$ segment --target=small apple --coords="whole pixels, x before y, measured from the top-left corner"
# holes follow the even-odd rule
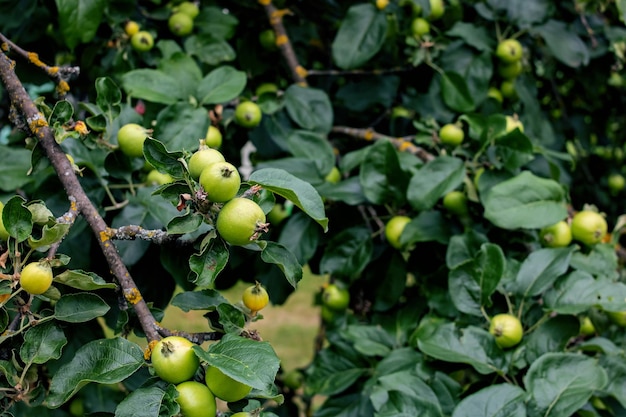
[[[523,65],[521,61],[516,61],[512,63],[501,63],[498,67],[498,73],[502,78],[510,80],[515,78],[521,74],[523,70]]]
[[[524,128],[523,124],[516,115],[514,116],[508,116],[507,114],[506,119],[506,127],[505,129],[506,133],[509,133],[515,130],[515,129],[519,129],[522,133],[524,132]]]
[[[331,170],[329,172],[325,177],[325,181],[334,184],[338,183],[341,179],[341,173],[337,167],[333,166]]]
[[[503,102],[503,96],[499,89],[495,87],[490,87],[487,92],[487,96],[501,103]]]
[[[450,123],[443,126],[440,130],[438,134],[441,141],[444,145],[459,146],[463,142],[464,138],[464,132],[462,128],[457,124]]]
[[[190,34],[193,30],[194,25],[193,20],[188,14],[181,12],[177,12],[172,14],[168,20],[168,26],[170,30],[174,35],[179,36],[185,36]]]
[[[207,131],[206,136],[204,141],[205,145],[210,148],[217,149],[221,146],[223,139],[221,131],[215,126],[210,125]]]
[[[462,191],[455,190],[446,194],[443,199],[443,205],[450,213],[460,217],[466,216],[468,214],[467,197]]]
[[[140,30],[140,26],[137,22],[133,21],[129,21],[125,24],[124,29],[125,32],[130,38]]]
[[[572,235],[570,225],[565,221],[560,221],[552,225],[542,228],[539,233],[540,240],[543,246],[554,248],[568,246],[572,240]]]
[[[139,52],[146,52],[152,49],[154,45],[154,39],[151,33],[146,31],[137,31],[131,38],[131,45],[133,49]]]
[[[510,80],[504,80],[500,85],[500,89],[501,95],[505,98],[512,100],[515,100],[517,97],[517,93],[514,81]]]
[[[590,246],[594,245],[602,241],[608,230],[608,226],[604,217],[597,212],[589,210],[584,210],[575,214],[572,219],[571,226],[572,235],[573,239]]]
[[[617,173],[612,173],[614,174],[609,175],[608,180],[607,178],[608,186],[612,194],[617,194],[625,188],[626,184],[626,179],[621,174]]]
[[[428,17],[429,21],[434,21],[440,19],[443,15],[445,11],[445,8],[443,0],[429,0],[430,6],[430,13]]]
[[[523,49],[521,43],[515,39],[505,39],[498,44],[496,51],[496,55],[502,62],[509,63],[513,63],[521,60],[523,53]]]
[[[275,95],[278,91],[279,90],[277,85],[273,83],[262,83],[256,88],[255,93],[257,97],[262,95],[265,94],[273,94]]]
[[[579,333],[584,336],[591,336],[595,335],[596,331],[594,324],[588,316],[585,316],[580,319],[580,328]]]
[[[391,246],[397,249],[402,249],[403,246],[400,242],[400,237],[403,231],[406,226],[411,220],[409,216],[396,215],[391,218],[387,223],[385,227],[385,235],[387,240]]]
[[[243,101],[236,106],[234,117],[235,122],[241,126],[248,128],[252,128],[258,126],[260,122],[262,117],[262,113],[260,107],[256,103],[249,101]]]
[[[489,332],[495,337],[497,345],[503,348],[508,348],[519,344],[523,337],[523,328],[521,322],[517,317],[510,314],[498,314],[491,318]]]
[[[416,17],[412,22],[411,27],[411,31],[414,36],[420,38],[426,34],[430,33],[430,23],[425,19],[420,17]]]

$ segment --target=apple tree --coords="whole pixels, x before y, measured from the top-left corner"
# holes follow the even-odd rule
[[[3,416],[314,416],[318,417],[449,416],[618,416],[626,414],[626,285],[624,281],[625,115],[626,3],[619,0],[320,0],[197,1],[11,0],[0,5],[0,403]],[[319,279],[320,329],[310,364],[294,373],[284,373],[273,347],[253,328],[268,301],[281,305],[297,289],[306,265]],[[162,325],[167,306],[204,313],[206,331],[190,333]],[[241,302],[231,302],[221,293],[241,280],[250,282]]]

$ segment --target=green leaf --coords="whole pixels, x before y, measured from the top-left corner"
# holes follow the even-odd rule
[[[369,77],[362,80],[356,80],[345,84],[339,89],[334,97],[350,110],[357,112],[361,112],[373,108],[378,104],[387,108],[392,106],[397,95],[400,84],[400,78],[397,76],[379,75],[375,77]]]
[[[463,263],[457,268],[450,271],[449,276],[449,283],[450,295],[457,309],[462,312],[480,317],[482,315],[481,307],[491,306],[491,296],[496,289],[505,271],[505,266],[506,260],[503,252],[499,245],[488,243],[484,243],[476,255],[472,262]]]
[[[385,204],[400,205],[404,203],[408,180],[406,175],[401,169],[398,152],[389,141],[379,141],[369,147],[361,163],[359,174],[359,179],[363,193],[370,202],[377,204]]]
[[[122,97],[121,91],[115,82],[111,78],[105,77],[98,77],[95,82],[95,86],[97,94],[96,99],[96,103],[102,112],[107,115],[109,120],[111,120],[119,115],[120,111],[120,105]]]
[[[448,245],[446,255],[446,265],[450,270],[455,269],[464,264],[473,261],[476,252],[480,249],[483,244],[488,242],[486,237],[472,229],[470,229],[462,235],[456,235],[451,238]]]
[[[576,251],[572,256],[571,263],[572,268],[587,272],[596,277],[601,278],[607,278],[613,281],[617,280],[619,276],[618,273],[619,269],[617,253],[613,244],[607,243],[608,244],[600,243],[593,246],[589,252]]]
[[[25,200],[19,196],[14,196],[5,204],[2,210],[2,221],[8,233],[19,242],[26,240],[32,232],[33,225],[32,220],[32,214],[24,204]]]
[[[287,146],[289,151],[293,156],[311,159],[315,162],[320,174],[325,175],[335,166],[335,155],[331,144],[325,136],[314,132],[303,130],[293,130],[287,137]]]
[[[309,87],[302,87],[293,83],[285,92],[284,97],[286,109],[290,117],[302,128],[325,134],[331,131],[333,123],[333,109],[327,93],[321,90]]]
[[[567,247],[565,248],[545,248],[534,251],[525,259],[520,268],[514,281],[511,285],[511,290],[525,297],[530,297],[538,295],[544,292],[553,285],[556,280],[567,271],[574,247]]]
[[[548,310],[556,312],[560,314],[581,314],[593,307],[597,307],[603,310],[617,312],[626,310],[626,284],[608,280],[594,279],[594,277],[583,271],[574,271],[555,282],[554,288],[545,294],[545,305]]]
[[[566,417],[570,416],[584,405],[595,391],[603,389],[608,383],[607,373],[598,364],[596,359],[573,353],[548,353],[533,362],[524,378],[524,384],[531,397],[528,406],[530,415],[541,415],[547,417]]]
[[[384,357],[390,354],[395,344],[395,340],[386,330],[379,326],[367,325],[359,325],[356,324],[347,326],[342,332],[342,336],[347,340],[353,343],[356,351],[365,356],[377,356]]]
[[[434,323],[425,325],[421,324],[417,334],[417,343],[420,351],[434,358],[448,362],[469,364],[479,373],[485,375],[493,373],[502,373],[504,369],[504,360],[502,350],[495,344],[495,338],[484,329],[472,326],[458,329],[454,323],[448,323],[442,324]]]
[[[201,79],[202,79],[202,72],[194,59],[182,52],[176,52],[166,59],[160,60],[157,68],[165,74],[178,81],[181,92],[177,95],[184,98],[194,96],[196,92]]]
[[[157,122],[153,136],[161,141],[166,147],[174,152],[183,150],[194,151],[198,149],[199,145],[199,140],[205,137],[210,122],[205,108],[197,108],[186,102],[181,102],[163,108],[157,115]]]
[[[619,17],[622,22],[626,24],[626,0],[618,0],[615,2],[617,8]]]
[[[502,167],[507,170],[513,172],[530,162],[535,158],[533,144],[527,136],[517,129],[510,133],[498,138],[494,146],[495,154],[491,159],[495,167]]]
[[[590,53],[589,49],[583,40],[577,35],[575,31],[569,28],[565,22],[553,20],[552,19],[540,26],[536,26],[531,29],[531,33],[541,36],[544,40],[549,51],[561,62],[571,67],[576,68],[588,64],[590,59]]]
[[[153,138],[146,138],[143,145],[143,151],[146,161],[152,165],[156,170],[162,173],[166,173],[170,175],[174,178],[184,178],[185,169],[182,162],[183,156],[183,152],[168,152],[163,143]]]
[[[68,232],[70,228],[69,224],[56,223],[51,227],[45,224],[42,229],[40,238],[33,238],[31,237],[28,241],[29,246],[34,249],[50,245],[61,241],[65,237]]]
[[[424,165],[417,171],[413,175],[409,183],[407,193],[407,198],[410,204],[415,210],[422,211],[432,208],[439,200],[442,196],[458,187],[463,181],[465,173],[465,168],[462,160],[458,158],[446,156],[440,156]]]
[[[289,200],[307,214],[327,231],[328,223],[328,218],[325,217],[324,206],[320,196],[317,192],[310,184],[299,179],[284,170],[273,168],[264,168],[256,171],[251,174],[248,180],[249,183],[260,185],[264,188]]]
[[[444,217],[440,211],[433,210],[421,212],[405,226],[400,237],[400,244],[407,245],[419,242],[424,242],[435,241],[444,244],[448,243],[452,232],[450,228],[450,223],[448,218]]]
[[[525,396],[525,391],[519,387],[509,384],[500,384],[486,387],[468,396],[458,403],[451,417],[475,417],[479,415],[482,417],[526,417]]]
[[[228,66],[222,66],[215,69],[202,79],[197,87],[197,96],[202,104],[216,104],[228,102],[238,97],[245,88],[247,80],[246,75],[243,71],[239,71],[232,67]]]
[[[361,364],[349,357],[344,356],[332,349],[324,349],[316,355],[305,389],[307,393],[331,396],[331,398],[344,391],[354,384],[360,377],[368,373],[369,371],[365,364]]]
[[[623,388],[626,383],[626,365],[623,356],[621,352],[617,354],[606,354],[599,357],[600,364],[607,373],[609,382],[607,387],[605,387],[604,391],[613,396],[619,403],[622,407],[626,407],[626,392],[624,392]]]
[[[535,329],[530,334],[524,341],[525,350],[524,351],[527,363],[531,364],[541,356],[546,353],[563,351],[566,347],[572,338],[578,335],[580,331],[580,324],[579,319],[573,316],[562,315],[550,318]]]
[[[195,56],[202,62],[211,66],[216,66],[224,62],[234,61],[237,55],[235,51],[229,43],[223,40],[217,39],[212,35],[202,34],[193,36],[189,36],[184,42],[185,51],[190,55]]]
[[[219,7],[203,5],[200,13],[194,20],[194,27],[197,28],[200,33],[209,34],[219,39],[223,39],[224,40],[232,38],[235,34],[239,21],[232,13]]]
[[[364,3],[351,6],[340,27],[332,44],[332,53],[333,59],[339,68],[346,70],[356,68],[364,64],[376,54],[381,48],[384,43],[387,31],[387,23],[386,14],[378,11],[374,5],[369,3]]]
[[[107,3],[105,0],[57,0],[55,1],[59,17],[58,25],[69,49],[72,50],[80,43],[88,43],[95,37],[97,29],[102,21],[103,13]]]
[[[27,175],[30,168],[31,160],[31,151],[27,150],[22,147],[17,148],[4,145],[0,145],[0,175],[3,179],[0,182],[0,190],[7,192],[12,192],[33,181],[32,177]]]
[[[228,302],[217,305],[217,312],[219,315],[219,323],[224,332],[237,335],[240,335],[244,329],[246,321],[246,318],[244,314],[241,310],[230,303]]]
[[[209,346],[207,352],[198,346],[193,346],[194,350],[200,359],[206,362],[210,366],[216,367],[226,375],[235,380],[262,391],[270,391],[279,368],[280,361],[269,343],[256,341],[231,334],[226,334],[220,341]]]
[[[166,391],[157,386],[143,387],[133,391],[124,398],[115,409],[115,417],[127,417],[150,416],[161,416],[160,411],[166,398],[175,396],[176,390],[175,385],[167,385]],[[177,414],[179,410],[170,410]]]
[[[212,286],[217,276],[224,268],[227,265],[229,257],[229,251],[221,239],[212,239],[210,246],[201,253],[192,255],[189,259],[189,265],[191,270],[196,274],[196,278],[192,280],[199,288],[207,288]]]
[[[72,119],[74,114],[74,110],[72,104],[66,100],[62,100],[57,102],[54,106],[52,113],[49,118],[49,124],[52,125],[58,124],[59,125],[63,125]]]
[[[118,286],[114,283],[109,283],[95,273],[81,270],[66,270],[54,277],[54,282],[58,283],[81,290],[88,291],[107,288],[108,289],[114,289]]]
[[[495,46],[494,37],[488,32],[486,27],[479,26],[469,23],[459,21],[450,29],[445,33],[449,36],[462,38],[466,43],[479,51],[492,52]]]
[[[476,105],[463,76],[453,72],[446,72],[441,79],[442,96],[445,104],[453,110],[459,112],[464,113],[473,111]]]
[[[122,84],[128,95],[152,102],[163,104],[173,104],[181,100],[187,99],[177,79],[161,71],[153,69],[138,69],[127,72],[122,75]]]
[[[196,212],[191,212],[191,211],[183,216],[175,217],[169,222],[167,226],[167,230],[168,234],[180,234],[191,233],[199,229],[202,224],[204,223],[204,219],[202,215]]]
[[[351,279],[356,279],[367,266],[371,260],[373,252],[373,244],[369,228],[361,226],[356,226],[351,228],[343,230],[329,241],[320,262],[320,272],[332,274],[330,275],[345,277]]]
[[[379,378],[370,397],[373,405],[376,411],[376,417],[408,416],[439,417],[444,416],[438,399],[432,389],[421,379],[416,375],[415,371],[402,370],[398,372],[386,375]]]
[[[177,294],[172,301],[172,305],[177,307],[186,312],[193,310],[215,310],[219,304],[228,303],[228,300],[221,295],[218,290],[210,289],[204,289],[206,290],[194,291],[188,291]]]
[[[51,408],[58,408],[87,383],[92,382],[103,384],[113,384],[124,380],[134,373],[144,364],[143,351],[138,345],[120,337],[110,339],[94,340],[84,345],[77,350],[69,362],[60,367],[53,377],[50,387],[50,392],[47,399],[47,406]]]
[[[555,223],[565,218],[567,214],[565,192],[562,186],[555,181],[538,177],[528,171],[524,171],[513,178],[502,182],[494,186],[484,198],[483,203],[485,210],[484,216],[494,224],[504,229],[514,229],[523,228],[530,229],[541,228]]]
[[[302,267],[293,253],[281,244],[270,241],[264,241],[262,250],[261,257],[264,262],[277,265],[284,274],[289,283],[295,288],[297,287],[297,283],[302,279]]]
[[[43,364],[52,359],[60,359],[63,347],[67,344],[67,340],[62,330],[54,322],[46,322],[31,328],[24,334],[24,342],[20,348],[20,357],[26,363],[30,363]]]
[[[76,323],[85,322],[105,315],[111,308],[97,295],[89,293],[78,293],[76,294],[67,294],[62,296],[55,305],[55,317],[59,320],[72,323]]]
[[[352,417],[373,416],[374,411],[372,408],[370,397],[364,392],[358,392],[356,393],[349,393],[344,395],[334,396],[330,396],[315,413],[315,417]]]
[[[320,239],[319,229],[315,222],[308,216],[301,212],[297,212],[289,217],[282,229],[278,239],[278,243],[288,248],[296,257],[298,263],[302,265],[306,264],[315,253]]]

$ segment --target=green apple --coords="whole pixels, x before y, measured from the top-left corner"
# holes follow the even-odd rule
[[[521,43],[515,39],[505,39],[498,44],[496,51],[496,55],[502,62],[509,63],[513,63],[521,60],[523,53],[523,49]]]
[[[450,123],[443,126],[440,130],[438,134],[441,141],[444,145],[459,146],[463,142],[464,138],[464,132],[462,128],[458,124],[454,124]]]
[[[426,34],[430,33],[430,23],[425,19],[420,17],[416,17],[412,22],[411,27],[411,31],[414,36],[420,38]]]
[[[542,228],[539,233],[540,240],[543,246],[554,248],[568,246],[572,240],[572,235],[570,225],[565,221],[560,221],[552,225]]]
[[[507,114],[506,119],[506,125],[505,129],[506,133],[509,133],[516,129],[519,129],[522,133],[524,132],[524,128],[523,123],[516,117],[518,116],[508,116]]]
[[[223,139],[221,131],[216,126],[210,125],[207,131],[206,136],[204,141],[205,145],[213,149],[217,149],[221,146]]]
[[[131,45],[133,49],[139,52],[146,52],[152,49],[154,45],[154,39],[151,33],[146,31],[138,31],[131,36]]]
[[[185,36],[191,34],[193,30],[194,25],[192,17],[185,13],[181,12],[176,12],[170,16],[168,22],[168,26],[170,30],[174,35],[179,36]]]
[[[608,226],[604,217],[597,212],[589,210],[584,210],[575,214],[572,219],[571,228],[573,239],[590,246],[594,245],[602,241],[608,230]]]
[[[429,21],[434,21],[440,19],[443,15],[445,11],[445,7],[444,2],[443,0],[429,0],[430,6],[430,13],[428,17]]]

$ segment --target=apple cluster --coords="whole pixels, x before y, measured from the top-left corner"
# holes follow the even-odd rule
[[[498,60],[498,73],[502,80],[499,89],[492,87],[488,93],[491,97],[501,102],[506,98],[512,100],[517,98],[515,86],[515,79],[523,72],[523,64],[522,60],[523,54],[523,48],[521,43],[515,39],[504,39],[498,45],[496,51],[496,56]]]
[[[239,401],[248,395],[252,388],[230,377],[217,368],[209,365],[203,366],[193,348],[194,344],[189,340],[179,336],[168,336],[156,343],[152,349],[150,358],[154,372],[161,379],[175,385],[178,392],[177,400],[183,417],[215,417],[217,413],[216,398],[229,402]],[[204,371],[204,383],[197,380],[196,375],[202,374]]]

